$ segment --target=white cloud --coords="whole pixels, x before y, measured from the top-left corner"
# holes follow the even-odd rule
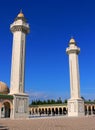
[[[65,100],[63,99],[68,99],[69,97],[69,93],[67,92],[59,92],[61,91],[57,92],[49,92],[51,91],[47,92],[39,91],[30,90],[26,92],[29,94],[29,95],[30,104],[32,100],[42,100],[53,99],[57,100],[60,96],[63,101]]]
[[[32,100],[37,99],[47,99],[49,97],[45,92],[35,91],[31,90],[27,92],[29,95],[30,99],[34,99]]]

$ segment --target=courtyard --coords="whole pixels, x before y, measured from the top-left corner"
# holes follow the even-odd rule
[[[5,118],[0,120],[0,126],[6,126],[10,129],[8,130],[95,130],[95,116],[91,116],[79,117],[68,117],[60,116],[58,117],[40,117],[27,119],[23,120],[25,119],[12,119],[14,120],[6,118],[5,120]]]

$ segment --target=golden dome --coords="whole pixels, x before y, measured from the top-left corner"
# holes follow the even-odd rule
[[[21,10],[17,17],[24,17],[24,14],[22,12]]]
[[[9,89],[5,83],[1,81],[0,82],[0,94],[8,94],[9,93]]]
[[[69,42],[70,43],[75,43],[75,39],[73,38],[71,38]]]

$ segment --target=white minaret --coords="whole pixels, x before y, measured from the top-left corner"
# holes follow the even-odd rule
[[[13,95],[14,99],[13,100],[13,106],[11,110],[12,111],[11,114],[12,112],[11,118],[26,118],[28,117],[29,99],[28,95],[25,93],[24,92],[24,77],[25,61],[25,52],[26,38],[26,34],[29,33],[29,24],[27,24],[27,22],[25,18],[23,13],[21,12],[20,12],[17,17],[16,17],[14,22],[10,25],[10,29],[13,34],[13,41],[12,58],[11,74],[10,89],[10,94]]]
[[[78,57],[79,51],[80,53],[80,48],[78,47],[77,46],[75,41],[72,37],[69,43],[69,46],[66,50],[66,51],[69,56],[69,61],[70,77],[70,85],[71,93],[71,97],[68,101],[68,116],[83,116],[84,114],[84,101],[81,99],[80,94],[80,86],[79,71]]]
[[[11,31],[13,34],[13,43],[12,58],[11,76],[11,83],[10,87],[11,85],[10,92],[11,94],[18,93],[24,93],[24,75],[25,59],[25,50],[26,38],[26,34],[29,33],[29,24],[26,23],[26,20],[23,13],[21,12],[20,12],[13,23],[12,23],[10,27]]]

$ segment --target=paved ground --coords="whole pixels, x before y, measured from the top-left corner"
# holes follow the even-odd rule
[[[27,119],[25,120],[21,119],[17,120],[19,119],[14,120],[8,119],[1,119],[0,121],[0,125],[4,125],[9,127],[9,130],[95,130],[95,116],[91,117],[85,117],[73,118],[69,117],[71,118],[65,117],[54,117],[42,118],[38,118]]]

